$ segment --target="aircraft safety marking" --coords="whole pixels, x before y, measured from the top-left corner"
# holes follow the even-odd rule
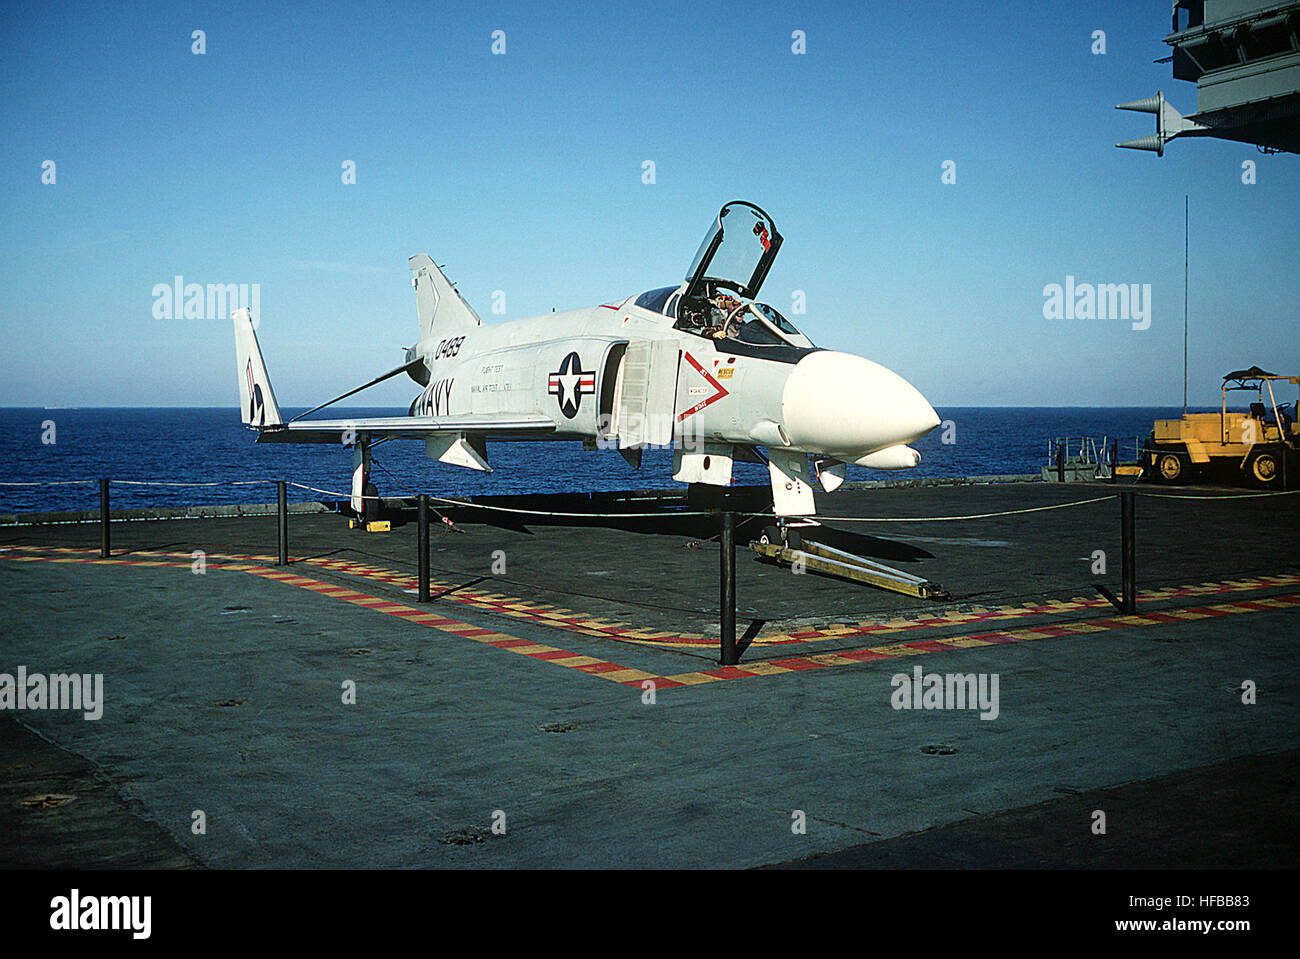
[[[1141,626],[1184,622],[1188,620],[1271,610],[1300,608],[1300,593],[1165,612],[1150,613],[914,642],[764,661],[664,676],[477,627],[434,613],[279,569],[246,563],[209,563],[207,568],[243,572],[304,589],[431,628],[632,687],[652,680],[657,690],[815,670],[942,651],[1073,636]],[[87,555],[41,555],[30,547],[0,548],[0,559],[14,561],[157,567],[190,568],[192,560],[141,560],[125,555],[106,559]],[[46,550],[46,552],[87,553],[91,550]],[[1257,577],[1272,582],[1288,577]]]
[[[1136,626],[1175,623],[1188,620],[1268,610],[1300,608],[1300,593],[1253,601],[1244,601],[1183,610],[1114,617],[1005,632],[993,632],[914,643],[907,643],[766,661],[662,677],[670,682],[686,685],[697,685],[732,679],[749,678],[833,667],[960,648],[968,648],[1103,632]]]
[[[681,685],[657,678],[654,674],[465,623],[422,608],[407,606],[387,598],[373,596],[335,584],[319,581],[277,568],[238,562],[209,562],[206,569],[246,573],[304,589],[357,606],[535,659],[621,683],[636,685],[645,679],[658,679],[660,688]],[[0,550],[0,560],[159,568],[189,569],[193,563],[189,556],[182,560],[141,560],[126,555],[117,557],[20,555]]]
[[[717,646],[718,637],[653,630],[620,622],[602,620],[564,608],[469,588],[456,589],[457,584],[431,580],[432,593],[453,589],[438,599],[583,635],[660,648],[708,648]],[[751,644],[756,647],[792,645],[848,639],[858,636],[883,635],[961,625],[1111,608],[1104,598],[1075,598],[1069,601],[1055,600],[1017,606],[976,607],[968,611],[948,611],[931,616],[896,617],[886,621],[831,625],[786,633],[759,635]],[[1287,573],[1139,591],[1138,599],[1145,602],[1299,585],[1300,574]],[[346,560],[322,558],[294,559],[295,564],[303,563],[405,589],[414,589],[418,580],[408,574]],[[271,555],[210,553],[209,559],[226,559],[256,563],[273,563],[277,558]],[[97,555],[97,549],[8,547],[20,550]],[[189,559],[191,554],[138,550],[130,555]]]
[[[683,355],[689,363],[715,390],[713,394],[676,416],[679,422],[728,395],[729,391],[690,354],[687,350]]]
[[[718,639],[697,634],[679,634],[632,627],[628,624],[595,619],[589,615],[466,588],[441,598],[515,618],[526,619],[568,631],[660,648],[717,646]],[[892,619],[884,623],[841,624],[783,634],[760,635],[753,642],[753,646],[775,646],[844,639],[856,636],[922,630],[954,625],[1111,608],[1107,600],[1077,598],[1071,601],[1052,600],[1042,604],[981,608],[966,612],[950,611],[937,616]],[[1139,592],[1138,599],[1151,601],[1300,584],[1300,574],[1284,574],[1242,580]],[[347,574],[378,580],[402,588],[415,587],[417,580],[407,574],[343,560],[315,559],[305,561]],[[431,590],[452,588],[455,584],[431,582]]]

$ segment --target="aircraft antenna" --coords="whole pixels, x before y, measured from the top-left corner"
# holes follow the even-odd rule
[[[1185,193],[1185,266],[1184,289],[1184,381],[1183,414],[1187,414],[1188,354],[1188,244],[1189,222],[1189,198]]]

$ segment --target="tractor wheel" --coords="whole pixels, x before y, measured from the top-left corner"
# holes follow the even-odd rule
[[[1247,465],[1248,475],[1255,485],[1265,488],[1275,486],[1280,473],[1279,459],[1274,452],[1262,452],[1254,455]]]
[[[779,528],[774,525],[765,526],[759,538],[759,544],[769,545],[774,544],[779,546],[782,542]]]
[[[1168,484],[1180,484],[1186,481],[1187,468],[1183,457],[1176,453],[1164,453],[1157,458],[1156,467],[1156,474],[1159,481]]]

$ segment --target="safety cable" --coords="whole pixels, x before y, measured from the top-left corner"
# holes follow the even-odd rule
[[[1214,495],[1174,494],[1148,493],[1142,491],[1136,495],[1152,498],[1199,500],[1230,500],[1293,495],[1300,492],[1300,490],[1290,490],[1286,491],[1272,491],[1246,494],[1230,493]]]
[[[96,484],[99,480],[82,480],[80,481],[32,481],[22,482],[18,481],[10,482],[0,482],[0,486],[62,486],[75,485]]]
[[[606,513],[551,511],[514,508],[473,502],[427,494],[431,501],[455,507],[541,517],[601,519],[629,519],[673,517],[696,517],[716,515],[716,511],[684,510]],[[818,515],[799,518],[826,522],[857,523],[913,523],[973,520],[1025,514],[1077,507],[1115,499],[1121,494],[1117,493],[1068,503],[976,514],[927,517],[853,517]],[[1253,493],[1224,493],[1210,495],[1134,492],[1143,497],[1178,500],[1235,500],[1294,495],[1300,490]],[[122,485],[170,487],[208,487],[263,485],[281,482],[273,480],[188,482],[144,481],[112,479],[111,483]],[[2,487],[35,487],[97,484],[98,480],[50,481],[0,482]],[[325,489],[293,481],[284,481],[288,486],[336,498],[353,499],[352,493]],[[421,495],[377,461],[371,462],[413,496]],[[754,518],[773,517],[770,512],[735,511],[737,516]],[[358,499],[380,501],[386,498],[379,495],[362,495]],[[445,520],[444,515],[435,508],[434,513]]]
[[[837,522],[924,522],[953,521],[996,517],[1075,507],[1118,498],[1118,493],[1107,496],[1061,504],[1015,510],[977,514],[954,516],[907,518],[895,517],[853,517],[823,516],[814,518]]]

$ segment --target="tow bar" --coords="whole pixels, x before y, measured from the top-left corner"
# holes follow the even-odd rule
[[[804,540],[795,547],[779,542],[773,542],[766,532],[761,540],[749,542],[750,549],[780,565],[794,567],[798,566],[810,571],[863,583],[917,598],[938,600],[950,598],[946,590],[940,586],[925,579],[854,554],[839,550],[814,541]]]

